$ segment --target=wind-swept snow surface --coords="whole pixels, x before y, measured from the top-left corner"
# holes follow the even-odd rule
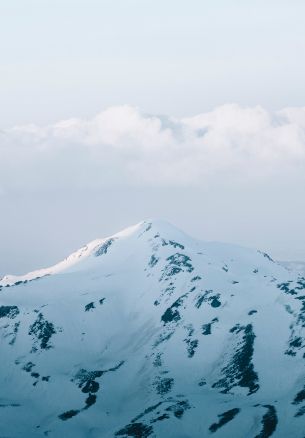
[[[91,437],[95,438],[122,437],[193,438],[214,437],[304,437],[305,423],[305,329],[305,278],[274,262],[267,254],[227,244],[199,242],[163,221],[146,221],[108,238],[94,241],[54,267],[19,277],[7,276],[0,281],[0,329],[1,349],[0,372],[0,435],[10,437]]]

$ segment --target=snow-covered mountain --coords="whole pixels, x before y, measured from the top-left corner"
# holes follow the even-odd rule
[[[305,278],[275,262],[267,254],[233,245],[197,241],[163,221],[145,221],[111,237],[92,242],[56,266],[19,277],[7,276],[0,280],[0,330],[1,348],[0,371],[0,437],[65,437],[69,438],[148,437],[174,438],[235,437],[305,437]]]
[[[303,276],[305,276],[305,262],[299,261],[281,261],[280,263],[288,269],[296,272]]]

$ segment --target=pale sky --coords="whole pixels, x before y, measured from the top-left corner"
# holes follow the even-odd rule
[[[164,218],[201,239],[231,242],[267,251],[275,258],[286,260],[305,260],[305,60],[305,2],[301,0],[106,0],[0,0],[0,274],[21,273],[55,263],[90,240],[116,232],[122,228],[150,217]]]
[[[304,105],[305,95],[304,79],[305,75],[305,28],[304,24],[305,0],[0,0],[0,128],[22,123],[48,123],[71,117],[88,117],[112,105],[127,104],[140,107],[145,112],[183,116],[194,115],[232,101],[244,105],[261,105],[269,109],[280,109],[284,107]]]

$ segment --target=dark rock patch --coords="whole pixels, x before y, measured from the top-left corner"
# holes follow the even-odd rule
[[[49,382],[50,376],[43,376],[42,379],[42,381]]]
[[[158,403],[147,408],[141,413],[138,415],[132,420],[131,419],[131,423],[137,422],[140,419],[154,411],[164,403],[162,402],[158,402]]]
[[[164,295],[171,296],[174,291],[175,291],[175,287],[173,283],[172,282],[163,290],[165,291],[161,294]]]
[[[303,348],[303,340],[301,337],[292,335],[289,342],[289,347],[285,352],[286,355],[295,356],[300,349]]]
[[[0,404],[0,408],[13,407],[18,407],[22,406],[18,403],[10,403],[8,404]]]
[[[159,377],[155,380],[154,385],[156,392],[160,395],[164,395],[171,391],[172,387],[174,383],[174,379],[172,378],[161,378]]]
[[[94,394],[92,394],[90,393],[85,401],[86,407],[85,405],[84,409],[88,409],[90,407],[94,404],[96,403],[97,396]]]
[[[184,245],[181,244],[175,241],[171,240],[168,241],[169,245],[173,246],[175,249],[178,248],[182,250],[186,249],[185,248]]]
[[[161,317],[161,319],[165,325],[166,324],[172,322],[176,322],[181,319],[181,317],[179,312],[177,309],[182,305],[185,295],[179,298],[168,308],[166,310]]]
[[[188,356],[189,358],[193,357],[198,346],[199,342],[197,339],[192,339],[192,338],[194,331],[192,324],[189,325],[184,327],[186,328],[188,332],[188,337],[183,341],[185,342],[187,346],[187,350]]]
[[[58,418],[59,418],[63,421],[65,421],[69,419],[70,419],[78,414],[79,414],[80,411],[78,410],[71,410],[64,412],[65,413],[59,415]]]
[[[104,371],[86,371],[85,369],[81,369],[76,375],[74,380],[76,380],[83,393],[87,393],[91,392],[96,393],[99,389],[99,383],[95,381],[97,378],[101,377],[104,373]]]
[[[98,392],[100,385],[95,380],[100,377],[104,374],[110,372],[115,371],[123,365],[124,360],[114,367],[110,368],[106,370],[90,371],[83,369],[79,370],[75,377],[72,381],[77,381],[78,385],[81,389],[83,393],[88,394],[87,398],[85,400],[85,406],[81,409],[75,410],[71,410],[59,415],[59,418],[63,420],[67,420],[78,414],[80,412],[88,409],[96,403],[97,397],[96,393]]]
[[[174,416],[179,419],[181,419],[186,411],[190,409],[191,407],[188,401],[186,400],[182,400],[184,401],[179,401],[172,405],[167,408],[166,409],[167,412],[173,412]]]
[[[297,291],[293,288],[290,288],[290,283],[291,285],[292,281],[288,281],[277,285],[277,289],[278,287],[282,292],[283,290],[286,294],[293,295],[297,295]]]
[[[267,408],[267,413],[263,416],[262,421],[262,427],[263,425],[261,432],[254,438],[269,438],[275,431],[277,426],[278,420],[275,407],[271,405],[266,405],[263,407]]]
[[[290,342],[290,346],[293,347],[297,347],[295,348],[301,347],[302,343],[302,339],[301,337],[297,337],[293,339],[294,340]]]
[[[95,307],[95,306],[94,302],[91,302],[86,305],[85,306],[85,311],[87,312],[94,309]]]
[[[98,257],[102,255],[103,255],[107,254],[108,250],[115,240],[114,238],[110,238],[100,246],[98,250],[95,252],[95,256]]]
[[[197,299],[197,300],[195,304],[196,307],[199,308],[201,307],[202,303],[206,301],[205,299],[205,295],[200,295]]]
[[[0,318],[4,318],[4,317],[12,319],[14,319],[20,312],[19,313],[19,308],[16,306],[0,306]]]
[[[144,231],[144,232],[148,232],[152,227],[152,223],[147,223],[147,226],[145,230]]]
[[[168,262],[163,271],[160,281],[164,279],[167,280],[171,277],[181,272],[192,272],[194,269],[191,263],[191,259],[187,255],[179,253],[177,253],[168,257],[166,260]]]
[[[31,372],[33,367],[36,365],[32,362],[28,362],[28,363],[24,365],[22,369],[27,372]]]
[[[160,258],[158,258],[153,254],[150,259],[148,265],[152,268],[158,263],[159,259]]]
[[[82,390],[83,393],[91,393],[89,392],[96,393],[99,389],[99,383],[94,380],[88,380],[83,387]]]
[[[203,378],[199,381],[198,385],[201,386],[205,386],[207,384],[204,378]]]
[[[52,322],[47,321],[43,316],[40,312],[35,322],[30,326],[28,334],[36,339],[36,342],[40,344],[40,348],[46,350],[52,348],[49,342],[51,338],[56,332],[55,328]],[[32,352],[37,351],[37,347],[33,345]]]
[[[195,340],[189,339],[185,339],[185,341],[187,345],[187,349],[188,357],[191,358],[193,357],[198,346],[199,342],[196,338]]]
[[[214,318],[210,323],[204,324],[202,326],[202,334],[205,335],[210,335],[211,333],[212,325],[216,322],[218,322],[218,318]]]
[[[150,436],[153,432],[153,428],[150,426],[146,425],[142,423],[133,423],[128,425],[119,431],[115,433],[115,436],[126,436],[136,438],[146,438]]]
[[[174,330],[172,330],[163,333],[159,335],[153,346],[153,348],[159,347],[158,346],[162,343],[168,341],[174,333]]]
[[[20,321],[14,323],[12,329],[12,331],[6,335],[4,336],[6,337],[10,337],[9,345],[14,345],[16,341],[19,328],[20,324]]]
[[[27,283],[27,280],[24,281],[20,280],[16,282],[15,281],[14,286],[17,286],[22,284]]]
[[[177,401],[179,402],[172,403],[163,411],[159,409],[161,405],[166,404],[173,401],[170,397],[169,399],[159,402],[145,409],[142,413],[138,415],[125,427],[116,433],[115,436],[129,436],[137,438],[141,437],[145,438],[153,434],[153,428],[139,421],[142,418],[150,414],[154,413],[154,416],[149,420],[145,420],[153,424],[157,422],[166,420],[170,418],[170,414],[173,414],[177,419],[181,419],[183,415],[186,410],[190,409],[190,406],[187,400]]]
[[[154,367],[161,367],[162,365],[162,353],[157,353],[154,359],[153,364]]]
[[[198,276],[196,276],[191,279],[191,283],[192,282],[198,281],[202,279],[201,277],[197,275]]]
[[[239,331],[241,326],[238,324],[237,324],[230,329],[230,333],[238,332]]]
[[[195,305],[198,308],[200,308],[203,303],[205,302],[209,303],[211,307],[216,308],[221,306],[220,295],[219,293],[212,295],[214,292],[213,290],[207,290],[202,294],[198,295],[197,298]]]
[[[294,399],[292,404],[296,405],[301,403],[301,402],[305,401],[305,387],[300,391],[298,392]]]
[[[147,225],[143,232],[139,234],[138,238],[140,237],[147,232],[151,230],[152,226],[152,223],[148,222],[144,222],[146,225],[147,223]]]
[[[297,282],[297,286],[294,288],[297,290],[304,290],[305,288],[305,278],[303,277],[299,277]]]
[[[95,394],[100,390],[100,384],[95,380],[101,377],[105,374],[109,372],[113,372],[119,369],[124,363],[122,360],[119,364],[114,367],[104,370],[88,371],[84,369],[79,370],[78,372],[72,380],[77,382],[79,387],[84,394],[89,394],[86,400],[84,409],[87,409],[95,403],[97,397]]]
[[[289,348],[284,353],[291,356],[296,356],[299,351],[305,347],[304,340],[300,336],[296,336],[296,328],[302,331],[305,326],[305,296],[299,296],[294,299],[301,301],[302,305],[297,315],[295,322],[290,326],[291,332],[289,340]],[[289,310],[289,313],[293,313],[292,310],[286,308],[286,310]],[[302,356],[305,357],[305,352]]]
[[[296,418],[299,417],[303,416],[305,413],[305,406],[301,407],[295,415]]]
[[[268,259],[268,260],[274,263],[274,261],[267,253],[260,251],[257,252],[260,253],[262,255],[264,255],[262,256]]]
[[[219,295],[211,297],[210,301],[212,302],[210,303],[212,307],[216,308],[221,306],[221,302],[219,300]]]
[[[184,245],[181,244],[173,240],[170,240],[166,241],[166,240],[162,238],[162,246],[166,246],[170,245],[174,247],[175,249],[178,248],[182,250],[186,249],[185,248]]]
[[[236,408],[234,408],[219,415],[217,416],[221,419],[217,422],[219,423],[213,423],[209,428],[210,432],[215,433],[218,429],[222,427],[229,422],[233,420],[238,413],[239,413],[240,409]]]
[[[252,361],[254,350],[254,345],[255,333],[254,335],[252,324],[248,324],[247,326],[241,326],[237,325],[230,330],[234,337],[232,340],[232,345],[234,349],[234,353],[228,364],[222,368],[221,372],[223,376],[220,380],[211,386],[215,388],[222,388],[222,393],[227,393],[236,386],[248,388],[249,391],[248,396],[254,393],[259,389],[258,376],[254,369]]]
[[[168,419],[170,418],[168,414],[164,413],[166,414],[163,414],[159,416],[158,417],[151,420],[151,422],[152,424],[159,421],[164,421],[162,420]]]

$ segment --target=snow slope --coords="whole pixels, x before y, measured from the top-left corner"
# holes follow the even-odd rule
[[[293,270],[293,271],[297,272],[303,276],[305,276],[305,262],[299,261],[281,261],[280,263],[289,270]]]
[[[305,343],[305,278],[273,261],[267,254],[233,245],[197,241],[163,221],[145,221],[111,237],[94,241],[55,266],[20,277],[6,276],[0,281],[0,329],[1,349],[0,372],[0,436],[5,437],[149,437],[174,438],[231,437],[304,437],[305,423],[305,360],[303,356]]]

